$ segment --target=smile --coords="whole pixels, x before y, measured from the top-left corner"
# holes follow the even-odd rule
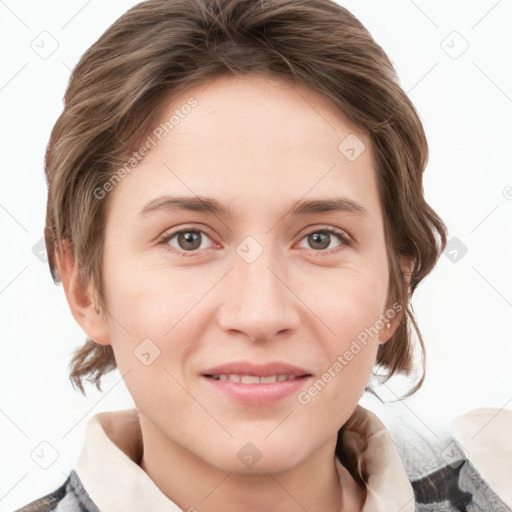
[[[255,364],[249,361],[235,361],[237,362],[226,363],[211,368],[201,373],[201,381],[207,385],[209,389],[222,398],[245,404],[262,405],[275,403],[300,391],[312,377],[312,373],[302,367],[278,361],[270,362],[263,364]]]
[[[260,384],[282,382],[290,380],[293,380],[297,378],[295,375],[277,375],[265,376],[245,375],[235,374],[221,374],[217,375],[206,376],[215,380],[235,382],[245,384]]]

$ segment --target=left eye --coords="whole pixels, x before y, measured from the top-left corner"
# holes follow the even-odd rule
[[[312,249],[316,251],[323,251],[327,249],[332,249],[341,245],[347,244],[348,242],[341,232],[336,231],[338,230],[324,228],[310,233],[305,236],[302,240],[306,240],[310,247],[305,247]],[[338,244],[334,246],[331,245],[332,242],[336,241],[337,238]]]

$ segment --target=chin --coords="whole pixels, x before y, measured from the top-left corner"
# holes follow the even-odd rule
[[[222,447],[222,443],[215,443],[218,448],[203,457],[206,462],[213,466],[225,471],[241,474],[264,474],[269,472],[273,473],[285,471],[296,466],[308,457],[307,449],[300,440],[289,437],[287,443],[283,443],[281,439],[272,440],[262,438],[260,434],[257,439],[241,441],[239,436]]]

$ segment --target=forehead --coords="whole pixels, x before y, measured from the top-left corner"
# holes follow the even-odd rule
[[[251,75],[239,77],[225,75],[201,86],[193,87],[162,104],[159,118],[149,135],[156,144],[134,169],[114,190],[112,200],[117,203],[123,195],[136,207],[163,194],[210,196],[245,205],[264,200],[267,208],[274,202],[287,201],[292,195],[295,200],[310,195],[338,195],[350,196],[359,202],[373,203],[377,198],[371,144],[368,136],[352,126],[334,104],[308,88],[273,78]],[[367,209],[371,212],[371,203]]]
[[[289,158],[289,150],[297,148],[309,149],[311,154],[325,155],[327,150],[337,156],[340,142],[350,135],[355,136],[369,149],[370,142],[366,134],[356,128],[333,102],[303,84],[293,84],[286,80],[273,77],[250,75],[242,77],[223,75],[203,85],[191,88],[182,94],[176,95],[161,106],[160,127],[171,121],[170,133],[163,134],[164,138],[180,143],[180,136],[193,135],[194,130],[201,134],[201,140],[196,140],[196,147],[207,144],[209,150],[215,149],[212,145],[224,150],[226,146],[234,157],[243,151],[247,153],[256,152],[259,158],[277,147],[274,157],[281,153]],[[192,109],[188,105],[192,102],[196,105]]]

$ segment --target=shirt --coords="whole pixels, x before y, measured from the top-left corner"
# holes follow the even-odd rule
[[[343,446],[343,463],[352,473],[362,475],[366,484],[367,497],[362,512],[463,511],[488,511],[503,512],[511,510],[512,494],[510,487],[512,472],[495,471],[495,475],[488,474],[493,480],[495,489],[488,483],[468,458],[468,453],[459,442],[449,438],[443,440],[444,452],[439,452],[434,445],[419,432],[411,430],[407,436],[400,427],[391,433],[375,414],[358,405],[354,412],[340,431],[338,447]],[[162,492],[139,465],[143,451],[141,430],[137,409],[103,412],[93,416],[87,423],[84,445],[74,468],[59,489],[20,509],[16,512],[122,512],[140,511],[163,512],[182,512],[180,508]],[[476,414],[471,421],[458,421],[460,438],[468,437],[479,424],[475,417],[482,422],[488,417]],[[470,450],[481,467],[486,458],[474,445]],[[512,448],[505,454],[512,464]],[[509,412],[508,421],[512,426],[512,413]],[[336,457],[336,465],[339,470],[340,459]],[[500,424],[498,430],[508,427]],[[487,473],[492,464],[487,464]]]

